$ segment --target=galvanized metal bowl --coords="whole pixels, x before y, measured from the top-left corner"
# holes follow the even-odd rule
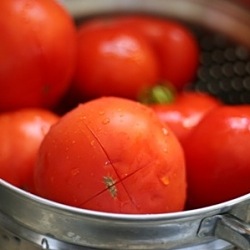
[[[181,212],[164,214],[144,215],[135,215],[104,213],[75,208],[50,201],[36,196],[19,189],[0,179],[0,250],[25,250],[48,249],[59,250],[108,249],[193,249],[206,250],[242,248],[240,249],[250,249],[250,193],[236,199],[204,208]],[[62,0],[61,2],[77,21],[99,15],[107,14],[136,12],[164,16],[182,21],[193,27],[199,40],[202,49],[201,62],[197,80],[191,88],[207,91],[230,103],[250,103],[250,76],[250,65],[248,48],[250,48],[250,12],[248,7],[243,7],[234,1],[224,0],[133,0]],[[224,64],[233,66],[225,69]],[[212,70],[216,63],[217,71]]]

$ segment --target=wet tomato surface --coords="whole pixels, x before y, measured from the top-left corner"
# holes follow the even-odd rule
[[[160,81],[166,81],[171,83],[176,89],[181,90],[195,79],[197,75],[197,71],[199,64],[199,57],[200,49],[196,38],[190,28],[176,21],[162,18],[158,18],[154,16],[140,15],[128,15],[122,17],[114,18],[115,22],[121,26],[121,27],[136,31],[137,33],[142,35],[149,43],[153,49],[157,57],[159,63],[160,77]]]
[[[76,29],[73,21],[69,14],[55,1],[47,0],[14,0],[10,1],[6,0],[1,0],[0,5],[1,12],[0,19],[0,29],[1,33],[0,46],[0,111],[5,111],[14,110],[20,108],[35,107],[50,108],[54,106],[65,93],[68,89],[72,79],[75,66],[76,54]]]
[[[42,143],[35,172],[35,183],[38,194],[44,197],[58,202],[83,208],[108,212],[123,213],[156,213],[176,211],[181,211],[184,207],[186,196],[186,180],[184,156],[183,151],[177,139],[170,129],[162,123],[151,109],[137,102],[115,97],[104,97],[80,105],[76,108],[61,118],[60,122],[53,126]]]
[[[249,168],[250,156],[249,152],[250,144],[250,107],[246,105],[240,106],[222,106],[211,111],[198,125],[184,145],[184,149],[186,157],[188,184],[188,207],[193,208],[202,207],[215,204],[235,198],[250,192],[250,166]]]
[[[0,142],[1,140],[0,149],[0,178],[1,178],[18,187],[32,192],[34,191],[33,178],[33,173],[37,155],[41,142],[52,125],[58,121],[59,117],[55,114],[47,110],[35,108],[33,109],[23,109],[16,111],[1,113],[0,116]]]
[[[208,94],[204,93],[188,91],[185,91],[177,94],[176,98],[173,102],[165,104],[155,104],[149,105],[156,113],[161,121],[167,124],[172,130],[180,141],[182,144],[186,139],[187,141],[189,136],[205,115],[218,106],[223,104],[217,99]]]
[[[115,23],[105,19],[101,21],[97,19],[82,24],[78,29],[78,49],[77,64],[75,76],[75,84],[76,88],[83,96],[87,96],[91,98],[108,95],[112,95],[135,99],[142,89],[155,84],[159,78],[159,70],[157,60],[152,48],[145,40],[144,38],[132,30],[125,29]]]

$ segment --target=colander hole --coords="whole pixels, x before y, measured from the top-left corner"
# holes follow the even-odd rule
[[[237,77],[233,78],[231,82],[232,88],[236,91],[240,91],[244,90],[243,82],[241,78],[240,77]]]
[[[234,70],[237,75],[242,76],[246,75],[247,71],[246,73],[245,63],[241,62],[236,62],[234,65]]]
[[[237,60],[237,56],[236,53],[235,48],[227,48],[224,53],[225,59],[229,61],[235,61]]]
[[[250,90],[250,76],[249,76],[245,78],[244,77],[243,83],[244,87],[248,90]]]
[[[236,54],[238,59],[245,61],[249,59],[249,53],[247,49],[241,46],[240,46],[236,48]]]
[[[212,52],[212,60],[216,63],[221,64],[225,62],[224,53],[224,51],[222,50],[216,50]]]
[[[222,72],[225,77],[232,77],[234,74],[234,69],[232,64],[230,63],[225,63],[222,67]]]

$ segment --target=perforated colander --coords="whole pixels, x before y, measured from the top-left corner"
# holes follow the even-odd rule
[[[210,32],[206,32],[199,30],[195,30],[201,48],[200,65],[198,72],[197,80],[190,87],[191,89],[201,91],[207,92],[219,98],[225,103],[232,104],[250,103],[250,66],[249,49],[241,45],[237,45],[221,34],[214,34]]]

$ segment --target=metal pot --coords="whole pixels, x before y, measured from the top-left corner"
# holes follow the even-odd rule
[[[144,215],[137,215],[117,214],[98,212],[75,208],[46,200],[21,190],[1,180],[0,181],[0,195],[1,199],[0,208],[0,249],[4,250],[21,249],[19,250],[48,249],[52,250],[81,249],[127,249],[183,249],[189,247],[196,247],[200,250],[205,249],[226,249],[231,247],[227,241],[242,249],[250,249],[250,224],[246,224],[250,222],[250,194],[241,197],[233,200],[216,205],[199,209],[181,212],[164,214]],[[223,239],[223,241],[217,239]]]
[[[198,209],[175,213],[147,215],[132,215],[105,213],[75,208],[46,200],[14,187],[0,179],[0,250],[25,250],[48,249],[52,250],[117,249],[144,249],[188,249],[207,250],[232,249],[236,247],[242,249],[250,249],[250,193],[236,199],[212,206]],[[216,33],[222,34],[241,46],[250,47],[250,11],[233,1],[214,0],[97,0],[61,0],[61,2],[76,20],[102,14],[110,14],[120,12],[141,12],[165,16],[202,27]],[[241,80],[249,79],[250,69],[247,76]],[[249,92],[250,86],[244,83]],[[247,59],[244,64],[250,65]]]
[[[250,2],[246,0],[183,0],[111,0],[59,0],[63,5],[75,19],[103,14],[124,13],[133,12],[145,13],[159,15],[180,20],[181,21],[197,24],[202,27],[224,34],[238,43],[243,44],[250,48]]]

